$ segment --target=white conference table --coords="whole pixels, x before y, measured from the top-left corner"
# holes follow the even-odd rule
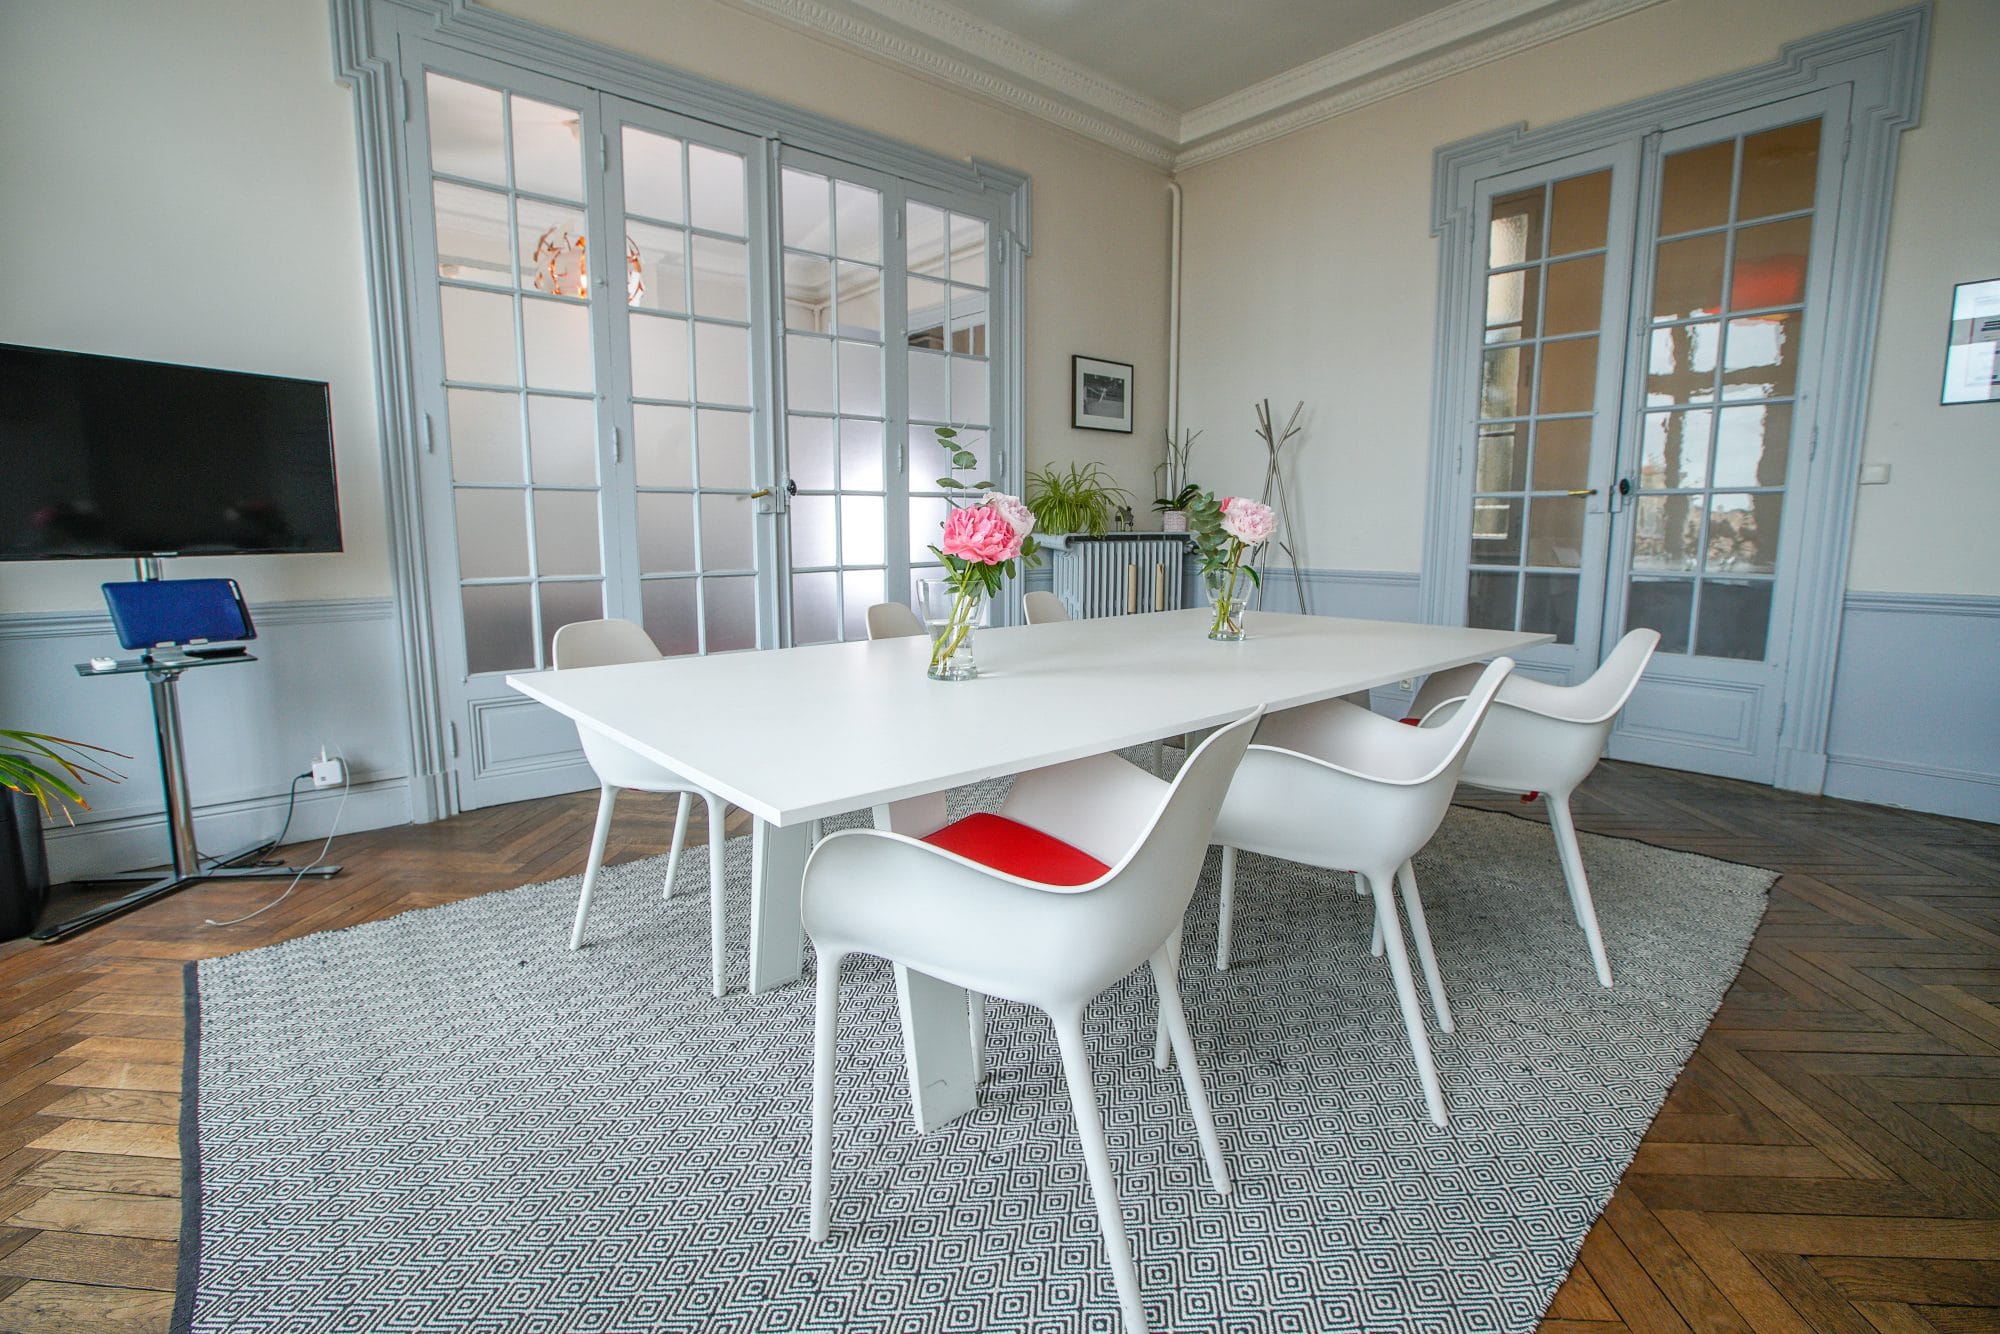
[[[1260,706],[1272,711],[1385,685],[1550,641],[1544,634],[1253,612],[1242,643],[1207,640],[1208,610],[1186,610],[982,630],[976,636],[979,677],[966,683],[927,680],[928,638],[913,637],[510,675],[508,685],[683,776],[753,815],[750,990],[761,991],[798,979],[802,965],[801,895],[811,821],[1218,725]],[[971,1109],[977,1083],[963,993],[915,974],[900,979],[916,1121],[927,1130]]]

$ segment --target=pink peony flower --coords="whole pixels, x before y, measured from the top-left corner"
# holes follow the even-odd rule
[[[1022,536],[1000,511],[983,504],[952,509],[944,524],[942,549],[946,554],[979,564],[998,565],[1018,557],[1022,548]]]
[[[1230,497],[1221,502],[1222,519],[1220,524],[1224,530],[1246,546],[1254,547],[1268,540],[1275,533],[1276,517],[1271,507],[1242,497]]]
[[[998,513],[1008,521],[1018,535],[1024,538],[1032,532],[1035,522],[1034,514],[1023,501],[1012,495],[996,491],[989,491],[981,504]]]

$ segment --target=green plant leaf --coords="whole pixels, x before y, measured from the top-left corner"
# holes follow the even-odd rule
[[[996,488],[996,483],[989,480],[981,480],[972,484],[973,489],[984,490],[990,490]]]
[[[936,479],[936,484],[946,489],[967,489],[964,483],[954,477],[947,476]]]
[[[947,426],[939,426],[933,429],[935,434],[941,441],[955,439],[958,433],[955,429]]]
[[[953,453],[952,466],[957,469],[963,469],[975,467],[978,462],[977,457],[968,451],[960,450]]]

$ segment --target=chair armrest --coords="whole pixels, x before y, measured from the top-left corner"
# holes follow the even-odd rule
[[[1425,780],[1436,767],[1436,747],[1402,724],[1336,698],[1290,709],[1269,716],[1259,725],[1251,750],[1280,751],[1326,769],[1373,782],[1401,785]]]
[[[1108,866],[1116,867],[1153,825],[1172,785],[1113,754],[1102,754],[1030,771],[1018,776],[999,814],[1077,847]]]

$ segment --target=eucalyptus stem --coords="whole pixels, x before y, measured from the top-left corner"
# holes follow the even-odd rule
[[[974,592],[969,583],[969,571],[958,575],[955,581],[955,596],[945,629],[934,643],[931,659],[931,668],[938,671],[956,653],[971,632],[970,617]]]

